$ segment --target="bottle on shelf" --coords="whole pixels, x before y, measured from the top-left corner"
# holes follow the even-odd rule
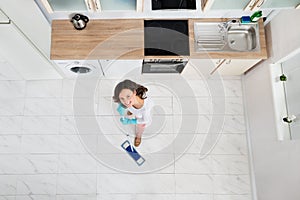
[[[251,20],[250,16],[242,16],[240,20],[241,23],[250,23],[251,21]]]
[[[261,16],[262,18],[262,11],[257,11],[253,13],[250,18],[251,20],[251,22],[257,22],[258,21]]]

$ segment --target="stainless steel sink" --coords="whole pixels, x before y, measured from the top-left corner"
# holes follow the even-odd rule
[[[253,25],[232,25],[228,27],[227,34],[227,41],[229,48],[230,48],[237,51],[250,51],[256,48],[257,44],[256,33],[258,32]]]
[[[259,42],[259,28],[257,23],[242,24],[238,22],[233,21],[233,22],[230,21],[226,23],[213,22],[209,23],[203,22],[196,22],[194,25],[195,47],[196,52],[203,51],[257,51],[260,49]]]

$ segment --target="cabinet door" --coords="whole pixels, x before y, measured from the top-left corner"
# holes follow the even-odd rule
[[[98,11],[96,12],[107,11],[141,11],[142,7],[143,1],[131,0],[125,0],[127,1],[121,0],[35,0],[35,1],[39,6],[42,11],[46,10],[47,14],[58,13],[62,14],[64,12],[77,12],[86,12],[88,11],[93,12]]]
[[[252,67],[261,60],[259,59],[209,59],[191,59],[189,63],[193,66],[197,68],[201,71],[202,69],[206,71],[209,70],[211,75],[215,73],[218,73],[222,75],[228,75],[232,76],[237,75],[241,75]],[[192,70],[187,68],[190,68],[188,64],[184,71],[183,75],[192,75]]]
[[[226,59],[224,63],[218,68],[217,72],[221,74],[222,75],[241,75],[252,67],[261,60],[259,59],[246,59],[248,60],[242,59]]]
[[[236,1],[228,0],[209,0],[212,2],[207,1],[208,8],[210,3],[211,5],[210,9],[213,10],[222,10],[231,9],[231,10],[235,9],[242,10],[248,5],[250,0],[240,0]]]
[[[91,3],[87,0],[88,1],[82,0],[62,0],[41,0],[41,2],[46,8],[48,12],[48,13],[70,11],[85,11],[89,10],[90,5],[88,4]]]
[[[137,4],[136,0],[131,0],[127,1],[121,0],[100,0],[101,8],[102,11],[135,11],[137,8]]]
[[[126,79],[131,78],[135,76],[137,76],[141,74],[142,66],[142,60],[100,60],[100,63],[104,73],[104,77],[110,79]]]
[[[273,9],[280,8],[295,8],[299,3],[300,5],[300,0],[264,0],[263,3],[260,8],[262,9],[267,8],[275,8]]]

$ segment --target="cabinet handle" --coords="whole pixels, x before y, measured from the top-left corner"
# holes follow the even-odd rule
[[[91,10],[90,1],[88,0],[86,2],[89,12]]]
[[[210,72],[210,76],[211,75],[223,64],[226,60],[227,59],[223,59],[213,70],[214,71]]]
[[[244,11],[249,11],[253,9],[255,4],[256,4],[256,0],[251,0],[244,9]]]
[[[95,3],[91,0],[85,0],[86,3],[89,11],[95,11]]]
[[[255,1],[250,5],[248,6],[252,9],[255,5],[257,2]],[[250,1],[250,3],[251,3],[251,2]]]
[[[96,8],[96,10],[100,10],[100,6],[98,5],[98,1],[96,0],[94,0],[94,4]]]
[[[262,4],[257,5],[257,7],[261,7],[265,0],[262,0],[261,3]]]
[[[216,62],[216,66],[217,65],[224,59],[220,59]]]
[[[259,0],[254,4],[254,8],[257,7],[257,8],[261,7],[264,2],[264,0]]]
[[[227,60],[226,64],[230,64],[231,63],[231,59]]]

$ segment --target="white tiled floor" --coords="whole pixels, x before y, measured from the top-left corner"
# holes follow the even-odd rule
[[[114,110],[116,106],[111,100],[113,87],[120,80],[108,79],[102,79],[93,98],[92,112],[87,108],[91,101],[88,89],[93,82],[87,82],[73,98],[73,91],[76,86],[75,80],[15,81],[0,81],[0,200],[25,200],[29,199],[56,200],[109,200],[118,199],[127,200],[131,199],[156,200],[251,200],[251,193],[248,160],[241,86],[241,80],[236,77],[230,77],[224,80],[226,106],[225,113],[213,113],[212,109],[222,105],[218,99],[212,103],[210,93],[204,80],[191,79],[187,81],[194,93],[181,95],[172,92],[172,87],[177,87],[181,84],[172,76],[168,81],[172,83],[170,88],[152,82],[148,82],[149,93],[156,105],[153,112],[153,123],[146,129],[142,143],[138,150],[146,158],[145,167],[138,167],[125,152],[121,150],[120,145],[127,138],[122,132],[132,131],[134,127],[125,127],[119,124],[117,114]],[[215,138],[207,134],[210,127],[212,118],[221,119],[224,115],[225,121],[221,134],[216,138],[217,142],[213,149],[206,155],[202,155],[203,144]],[[182,138],[192,138],[193,142],[189,147],[173,141],[181,134]],[[199,123],[195,130],[189,129],[190,125],[180,130],[183,119],[191,119],[183,123],[191,123],[194,118]],[[178,158],[178,148],[187,148],[184,154]],[[163,167],[165,159],[170,159],[174,161]],[[99,158],[110,163],[99,163]],[[78,128],[78,119],[84,126]],[[198,110],[196,110],[193,102],[198,103]],[[181,102],[186,104],[183,112]],[[149,171],[143,173],[144,169]]]

